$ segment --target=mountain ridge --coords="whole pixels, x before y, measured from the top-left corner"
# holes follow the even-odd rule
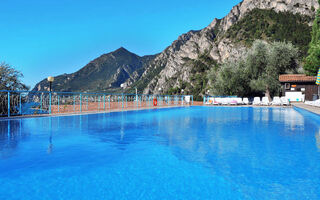
[[[83,81],[87,81],[87,86],[82,89],[73,84],[66,84],[64,81],[60,80],[60,84],[53,87],[61,91],[65,90],[80,91],[117,91],[123,82],[127,92],[132,92],[134,88],[138,88],[139,92],[148,93],[156,93],[172,91],[180,92],[182,88],[188,93],[192,93],[196,91],[204,95],[207,83],[206,77],[206,71],[209,65],[215,65],[231,58],[239,58],[246,50],[250,44],[242,42],[240,40],[246,40],[261,39],[269,41],[277,40],[281,41],[285,41],[289,33],[282,35],[278,30],[284,31],[287,27],[294,30],[297,26],[300,30],[306,29],[304,33],[305,35],[309,34],[315,12],[319,7],[318,0],[245,0],[234,6],[231,10],[224,18],[220,19],[215,18],[208,26],[200,30],[192,30],[181,35],[159,54],[141,57],[128,51],[122,47],[112,52],[102,55],[88,64],[76,72],[64,77],[57,76],[57,79],[68,79],[78,79],[77,83]],[[259,23],[264,20],[268,22],[267,26],[260,30],[254,30],[248,35],[244,34],[240,35],[237,31],[247,32],[246,28],[250,28],[251,23],[245,20],[253,20],[245,17],[250,16],[258,17],[254,25],[261,25]],[[277,20],[280,17],[289,17],[291,27],[286,26],[285,22]],[[302,42],[297,42],[302,48],[306,47],[309,37],[304,37]],[[48,83],[44,80],[36,85],[37,89],[49,89],[42,87]],[[279,29],[273,29],[269,27],[274,23],[279,23]],[[100,75],[97,83],[95,73],[101,73],[106,75],[102,78]],[[290,36],[293,43],[297,40],[298,35]],[[78,76],[78,71],[83,71],[82,75],[87,77]],[[103,71],[106,67],[104,66],[109,66],[109,71]],[[306,20],[299,20],[304,17],[306,16]],[[265,34],[270,29],[271,33]],[[237,23],[243,23],[237,26]],[[235,41],[238,38],[239,42]],[[258,15],[260,11],[262,14]]]
[[[121,47],[116,50],[106,54],[103,54],[97,58],[91,61],[86,65],[77,71],[73,73],[56,76],[52,86],[54,91],[71,92],[90,92],[105,91],[103,92],[113,91],[119,88],[121,83],[128,82],[133,82],[141,76],[142,72],[138,71],[151,60],[154,58],[154,55],[139,56],[129,51],[123,47]],[[49,86],[45,78],[34,87],[33,91],[49,90]]]
[[[143,93],[158,93],[158,91],[167,91],[173,87],[179,87],[180,82],[186,82],[191,85],[194,84],[187,78],[190,78],[190,69],[184,67],[186,59],[197,60],[200,55],[207,54],[213,59],[220,63],[232,57],[236,58],[242,55],[246,51],[247,47],[243,45],[235,43],[228,38],[224,37],[225,32],[228,30],[248,13],[254,9],[271,10],[276,13],[283,12],[289,12],[295,15],[301,15],[313,17],[315,13],[315,10],[319,8],[318,1],[316,0],[245,0],[233,7],[227,16],[221,19],[214,19],[208,26],[196,33],[189,32],[181,36],[185,37],[188,36],[186,40],[182,41],[180,37],[170,46],[154,59],[157,60],[161,59],[161,57],[167,57],[166,65],[161,67],[162,69],[158,76],[153,78],[145,88]],[[175,76],[176,80],[174,84],[167,84],[167,80]],[[180,43],[179,49],[172,51],[173,47],[176,43]],[[310,21],[308,26],[312,26],[312,21]]]

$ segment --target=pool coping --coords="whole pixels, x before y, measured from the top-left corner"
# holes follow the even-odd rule
[[[320,116],[320,107],[317,107],[313,106],[303,103],[292,103],[292,106],[298,108],[299,108],[312,113],[317,115]]]

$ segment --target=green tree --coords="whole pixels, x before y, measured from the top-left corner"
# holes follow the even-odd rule
[[[20,78],[24,77],[23,76],[22,73],[16,70],[8,64],[4,62],[0,63],[0,90],[27,90],[29,89],[26,85],[21,82]]]
[[[217,71],[216,70],[212,68],[208,74],[208,77],[211,82],[209,83],[214,86],[210,88],[213,93],[217,95],[233,95],[244,96],[249,95],[250,91],[248,83],[248,78],[247,73],[244,72],[245,67],[245,63],[241,60],[238,62],[234,60],[230,60],[227,62],[223,63]]]
[[[278,42],[274,42],[270,44],[258,40],[254,42],[253,47],[249,51],[246,58],[247,61],[246,66],[247,67],[250,81],[250,88],[254,91],[264,93],[271,101],[271,96],[272,96],[278,93],[280,86],[279,80],[278,79],[280,74],[283,74],[289,71],[294,71],[298,68],[297,60],[299,56],[299,50],[290,43]]]
[[[264,94],[270,98],[274,95],[277,94],[280,88],[280,84],[278,78],[280,74],[294,71],[298,68],[297,60],[299,56],[299,51],[291,43],[275,42],[270,44],[259,40],[254,42],[252,47],[238,60],[230,60],[221,65],[220,69],[216,71],[212,68],[209,73],[209,80],[213,87],[212,88],[215,94],[222,95],[232,95],[243,96],[260,95]]]
[[[313,23],[312,32],[312,39],[309,45],[308,55],[305,60],[304,69],[306,74],[309,75],[316,75],[319,67],[320,65],[320,9],[318,9],[316,14],[315,19]],[[318,0],[318,1],[320,5],[320,0]]]

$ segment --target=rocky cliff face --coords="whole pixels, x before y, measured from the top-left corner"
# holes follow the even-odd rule
[[[191,31],[182,35],[160,54],[150,64],[146,69],[140,81],[141,82],[147,76],[149,80],[147,85],[144,89],[144,93],[158,93],[160,87],[162,91],[166,91],[171,87],[178,86],[180,81],[189,81],[190,73],[190,68],[186,67],[186,60],[197,59],[199,55],[207,53],[210,57],[218,62],[222,62],[231,57],[239,57],[247,48],[243,45],[233,42],[228,38],[224,37],[224,35],[228,30],[231,27],[244,17],[246,14],[254,9],[273,10],[276,12],[288,12],[305,16],[313,17],[316,11],[319,7],[317,0],[244,0],[244,1],[233,7],[229,14],[221,20],[215,18],[209,26],[199,31]],[[175,80],[175,83],[168,83],[168,79],[172,79],[173,76]],[[155,72],[151,78],[150,76],[150,72]],[[312,21],[310,21],[308,25],[312,26]]]

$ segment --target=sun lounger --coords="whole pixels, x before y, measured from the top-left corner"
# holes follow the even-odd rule
[[[315,101],[315,105],[316,107],[320,107],[320,99],[319,99]]]
[[[224,105],[228,105],[229,103],[229,102],[228,98],[222,98],[222,100],[221,104]]]
[[[243,104],[249,105],[249,99],[247,98],[243,98],[242,103],[243,101]]]
[[[232,105],[238,105],[238,103],[237,98],[232,98],[229,100],[229,104]]]
[[[305,101],[305,104],[309,105],[313,105],[314,103],[314,101]]]
[[[272,103],[270,104],[274,105],[278,105],[278,106],[282,105],[280,98],[281,97],[274,97]]]
[[[212,104],[215,105],[220,105],[221,103],[221,102],[220,98],[214,98],[214,100]]]
[[[242,100],[242,98],[235,98],[235,101],[237,101],[237,105],[243,105],[244,104]]]
[[[312,106],[320,107],[320,99],[313,101],[307,101],[304,103]]]
[[[285,97],[281,97],[280,100],[282,105],[284,105],[289,106],[290,104],[289,100]]]
[[[271,105],[270,104],[268,97],[263,97],[262,100],[261,105],[267,106]]]
[[[256,105],[260,105],[261,103],[260,97],[254,97],[253,103],[251,104]]]

